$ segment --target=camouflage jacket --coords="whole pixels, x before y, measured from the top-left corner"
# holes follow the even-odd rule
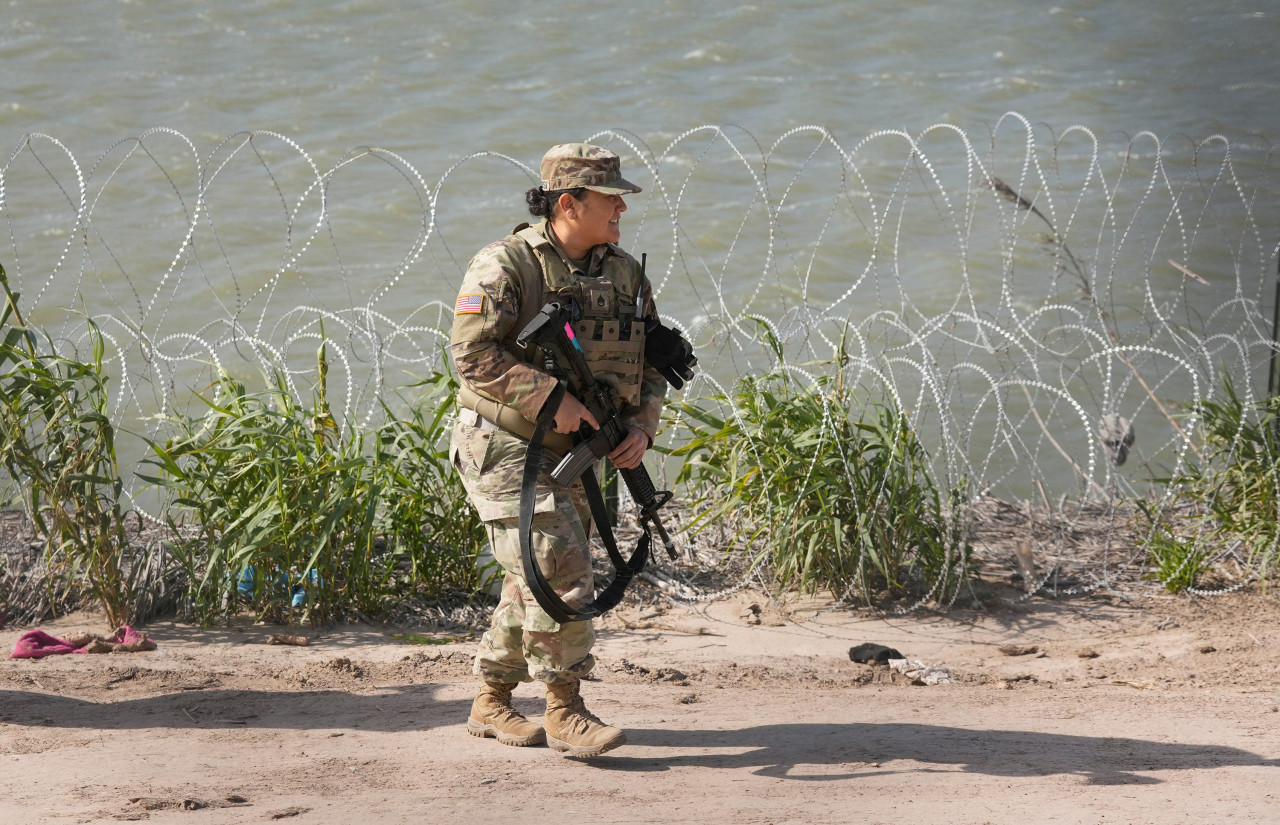
[[[557,381],[533,363],[535,355],[514,343],[517,335],[548,300],[554,300],[567,289],[578,291],[597,316],[606,315],[615,320],[636,317],[635,335],[643,336],[643,318],[657,318],[651,287],[637,260],[615,245],[604,243],[593,248],[587,258],[586,271],[572,268],[551,245],[546,220],[518,235],[514,233],[481,249],[471,261],[459,291],[449,348],[458,374],[468,387],[483,396],[511,407],[533,422],[554,388]],[[623,421],[644,431],[652,441],[655,437],[667,383],[658,371],[637,362],[638,379],[634,393],[624,392]],[[591,333],[579,330],[579,338],[587,343]],[[610,380],[606,372],[596,372],[603,380]],[[609,325],[616,338],[618,324]]]

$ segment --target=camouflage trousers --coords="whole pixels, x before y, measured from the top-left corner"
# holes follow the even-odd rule
[[[455,426],[450,454],[471,500],[486,526],[493,555],[505,573],[500,600],[487,631],[479,643],[473,671],[486,680],[509,683],[537,680],[549,683],[563,682],[584,677],[593,667],[594,628],[591,621],[557,623],[537,603],[523,575],[519,533],[519,498],[527,443],[510,433],[473,426],[462,420]],[[588,547],[589,507],[580,483],[569,489],[552,481],[548,474],[555,459],[548,454],[539,477],[532,533],[533,552],[550,587],[571,607],[578,607],[594,598],[594,583]]]

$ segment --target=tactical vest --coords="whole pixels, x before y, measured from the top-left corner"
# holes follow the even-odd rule
[[[624,406],[639,405],[643,370],[645,325],[643,319],[642,273],[633,260],[609,243],[592,277],[575,277],[551,241],[526,224],[513,233],[530,248],[540,271],[521,271],[524,300],[519,317],[504,343],[511,351],[540,366],[540,353],[523,352],[514,339],[537,315],[545,304],[552,301],[574,301],[580,312],[572,327],[594,376],[613,387]]]

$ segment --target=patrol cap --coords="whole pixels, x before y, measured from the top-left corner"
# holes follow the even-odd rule
[[[620,158],[613,152],[598,146],[582,143],[570,143],[553,146],[543,157],[540,169],[543,188],[548,191],[557,191],[583,187],[607,194],[641,193],[641,188],[623,178],[620,169]]]

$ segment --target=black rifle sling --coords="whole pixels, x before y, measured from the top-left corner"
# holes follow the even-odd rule
[[[601,492],[593,471],[589,468],[581,477],[591,510],[592,516],[616,573],[611,583],[590,603],[575,610],[563,601],[554,591],[542,573],[534,552],[532,534],[537,485],[543,453],[543,442],[547,431],[553,425],[555,414],[565,393],[565,384],[561,381],[543,407],[528,445],[521,488],[519,525],[522,566],[525,579],[537,602],[552,619],[560,623],[588,620],[607,612],[620,602],[630,581],[643,570],[649,558],[652,536],[647,521],[643,522],[643,532],[630,559],[624,559],[618,550]],[[584,531],[589,535],[589,523]]]

